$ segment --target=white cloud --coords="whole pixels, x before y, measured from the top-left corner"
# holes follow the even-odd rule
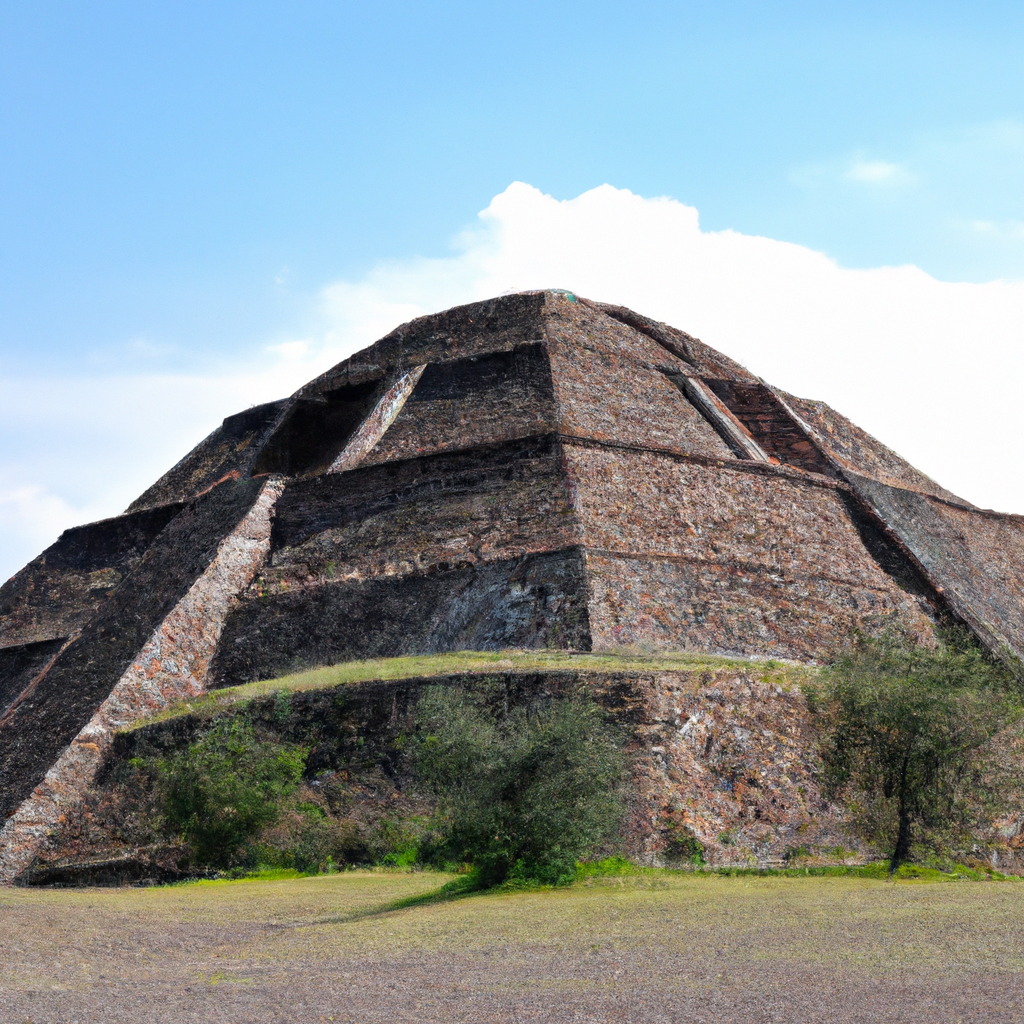
[[[0,532],[12,550],[3,552],[10,557],[17,554],[19,563],[27,562],[46,546],[70,523],[78,520],[83,510],[73,508],[66,500],[49,492],[41,484],[20,482],[14,474],[0,474]],[[10,572],[15,571],[18,566],[12,563]]]
[[[844,174],[846,179],[854,182],[868,184],[909,184],[916,180],[916,176],[912,174],[902,165],[879,160],[858,160],[852,164]]]
[[[308,358],[313,347],[311,341],[307,339],[293,340],[267,346],[268,351],[276,354],[286,361],[293,362],[304,360]]]
[[[481,213],[476,228],[461,235],[458,254],[444,259],[383,262],[360,281],[331,286],[327,295],[348,339],[370,340],[365,320],[381,328],[448,305],[528,288],[563,287],[595,299],[624,304],[695,334],[778,385],[806,397],[826,400],[948,487],[981,505],[1024,512],[1024,475],[1018,471],[1017,384],[1024,369],[1024,282],[943,283],[912,266],[845,270],[823,254],[796,245],[730,231],[701,232],[697,210],[667,198],[645,198],[605,185],[571,200],[558,201],[525,184],[515,182]]]
[[[805,397],[824,399],[951,489],[982,505],[1024,512],[1024,475],[1019,472],[1018,386],[1024,370],[1024,282],[942,283],[913,266],[850,271],[810,249],[761,237],[700,230],[697,210],[670,199],[642,197],[605,185],[563,202],[518,182],[493,199],[448,258],[384,261],[360,279],[333,283],[320,296],[324,328],[317,336],[254,342],[252,359],[205,377],[173,376],[99,377],[87,380],[0,380],[0,580],[13,572],[67,526],[118,512],[229,413],[287,394],[316,373],[417,315],[514,290],[560,286],[598,300],[620,303],[689,331],[778,385]]]
[[[788,176],[791,183],[801,189],[817,190],[833,187],[837,184],[883,188],[914,185],[920,180],[918,175],[912,171],[903,163],[869,159],[861,155],[856,155],[851,158],[802,165],[792,168]]]
[[[975,233],[991,237],[999,238],[1024,239],[1024,223],[1017,221],[1007,221],[999,224],[990,220],[975,220],[970,222],[969,227]]]

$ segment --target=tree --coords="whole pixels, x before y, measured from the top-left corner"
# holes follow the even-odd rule
[[[243,854],[244,845],[278,817],[280,799],[297,788],[304,768],[307,751],[299,747],[259,739],[247,718],[233,717],[216,721],[210,729],[184,750],[166,759],[156,759],[150,764],[167,829],[188,841],[197,864],[225,867],[234,865]]]
[[[435,859],[472,863],[482,886],[495,885],[512,877],[559,885],[575,879],[577,862],[616,836],[623,814],[621,787],[625,764],[620,737],[591,699],[583,696],[559,698],[505,712],[488,705],[486,694],[441,686],[428,689],[417,705],[418,741],[413,753],[417,777],[437,796],[443,827],[431,853]]]
[[[1019,784],[1020,765],[1003,756],[994,738],[1021,720],[1020,684],[1011,672],[985,654],[965,632],[949,631],[936,648],[922,647],[895,630],[876,640],[863,638],[831,666],[808,695],[824,726],[822,743],[823,789],[827,797],[849,801],[871,838],[889,848],[891,872],[910,858],[915,845],[930,853],[957,848],[1007,806]]]

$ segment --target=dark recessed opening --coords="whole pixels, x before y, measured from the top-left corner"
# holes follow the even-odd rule
[[[253,470],[254,475],[274,473],[296,476],[326,470],[330,465],[374,406],[378,396],[379,380],[344,386],[315,397],[298,399],[260,453]]]
[[[785,464],[828,476],[836,476],[832,468],[768,387],[763,384],[717,379],[703,378],[703,382],[730,410],[747,429],[762,449]]]

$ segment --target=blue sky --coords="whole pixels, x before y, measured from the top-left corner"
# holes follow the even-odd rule
[[[48,3],[3,3],[0,21],[0,256],[1,352],[6,367],[46,359],[126,358],[125,349],[230,350],[292,325],[307,293],[386,257],[443,253],[450,237],[514,179],[565,199],[605,182],[645,195],[670,195],[698,208],[704,228],[726,228],[806,244],[854,267],[912,262],[944,280],[1024,277],[1024,5],[682,3]]]
[[[567,201],[606,182],[644,197],[670,196],[699,211],[701,229],[764,236],[822,252],[847,269],[913,264],[941,282],[1024,280],[1024,4],[508,3],[28,3],[0,1],[0,383],[78,381],[110,403],[124,374],[205,374],[324,330],[323,292],[335,282],[361,280],[383,261],[447,257],[458,250],[457,234],[515,180]],[[66,463],[31,453],[31,432],[0,418],[8,475],[63,502],[65,519],[115,508],[80,466],[90,458],[62,424]],[[80,432],[93,448],[109,435],[85,423]]]

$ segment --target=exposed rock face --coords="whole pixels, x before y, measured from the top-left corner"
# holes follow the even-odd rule
[[[155,636],[177,636],[191,589],[205,580],[201,653],[178,654],[193,666],[173,674],[194,689],[270,677],[297,666],[362,657],[502,647],[689,649],[727,654],[812,660],[827,657],[852,631],[894,617],[922,637],[947,614],[967,623],[990,649],[1024,657],[1024,518],[981,511],[946,491],[826,406],[781,393],[691,336],[620,307],[604,306],[561,292],[536,292],[478,303],[412,321],[288,397],[232,416],[116,519],[71,530],[0,589],[0,807],[10,820],[0,835],[9,881],[47,821],[66,813],[96,767],[60,775],[61,800],[47,803],[48,772],[57,770],[116,691],[123,723],[154,705],[128,691],[143,686]],[[218,574],[223,545],[259,520],[263,533],[233,571]]]
[[[862,857],[866,849],[846,834],[842,810],[823,800],[817,783],[812,722],[800,693],[734,667],[709,670],[503,672],[376,681],[292,694],[283,702],[277,694],[235,706],[234,713],[252,720],[263,738],[307,745],[317,787],[344,787],[345,820],[368,824],[383,817],[401,818],[418,797],[408,757],[415,704],[425,686],[452,685],[472,688],[501,706],[521,705],[585,690],[612,714],[626,733],[632,772],[625,841],[628,854],[644,863],[679,864],[689,860],[686,840],[699,840],[705,858],[714,865],[783,864],[799,850],[845,847],[848,855]],[[44,848],[29,877],[32,883],[79,881],[100,875],[109,881],[160,877],[174,857],[171,849],[143,845],[154,838],[139,827],[147,815],[146,795],[118,783],[119,768],[131,758],[173,755],[210,726],[206,715],[192,714],[150,724],[117,737],[110,767],[87,793],[83,810]]]

